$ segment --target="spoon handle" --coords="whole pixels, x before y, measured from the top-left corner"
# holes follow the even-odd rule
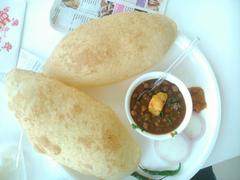
[[[200,41],[201,40],[197,37],[193,40],[192,40],[188,47],[178,56],[176,58],[170,66],[164,71],[164,75],[161,77],[156,81],[155,81],[154,85],[158,85],[162,83],[166,78],[168,73],[170,72],[185,59],[185,58],[192,50]]]

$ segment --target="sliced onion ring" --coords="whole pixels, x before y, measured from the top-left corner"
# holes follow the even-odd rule
[[[205,123],[204,119],[202,119],[200,115],[196,113],[193,113],[190,121],[188,125],[185,129],[183,133],[192,141],[194,140],[195,141],[200,139],[203,135],[205,131]]]
[[[187,158],[191,151],[191,144],[188,140],[184,135],[178,135],[173,138],[168,140],[162,141],[155,141],[154,145],[154,149],[158,157],[163,160],[171,164],[176,164],[180,162],[182,162],[183,163]]]

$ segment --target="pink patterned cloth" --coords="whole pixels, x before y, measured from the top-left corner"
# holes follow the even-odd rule
[[[2,1],[0,4],[0,73],[5,73],[9,71],[16,66],[19,52],[22,33],[24,18],[25,11],[26,7],[26,1],[24,0],[10,0],[6,1]]]

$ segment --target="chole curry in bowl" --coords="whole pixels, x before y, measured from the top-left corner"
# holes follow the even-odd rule
[[[126,96],[125,103],[125,108],[127,115],[129,121],[134,129],[141,134],[152,139],[158,139],[156,140],[166,139],[174,136],[182,131],[187,125],[190,119],[192,111],[192,103],[191,96],[186,86],[178,79],[174,76],[170,74],[167,75],[167,78],[152,91],[148,91],[153,87],[154,83],[162,74],[162,72],[151,72],[141,76],[134,81],[129,88]],[[145,91],[146,92],[141,97],[141,93]]]

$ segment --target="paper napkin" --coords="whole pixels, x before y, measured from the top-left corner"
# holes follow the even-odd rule
[[[24,49],[21,49],[19,55],[19,57],[17,67],[19,69],[29,70],[33,71],[38,72],[42,71],[43,61],[44,63],[43,58],[40,57],[35,55],[28,51]]]

